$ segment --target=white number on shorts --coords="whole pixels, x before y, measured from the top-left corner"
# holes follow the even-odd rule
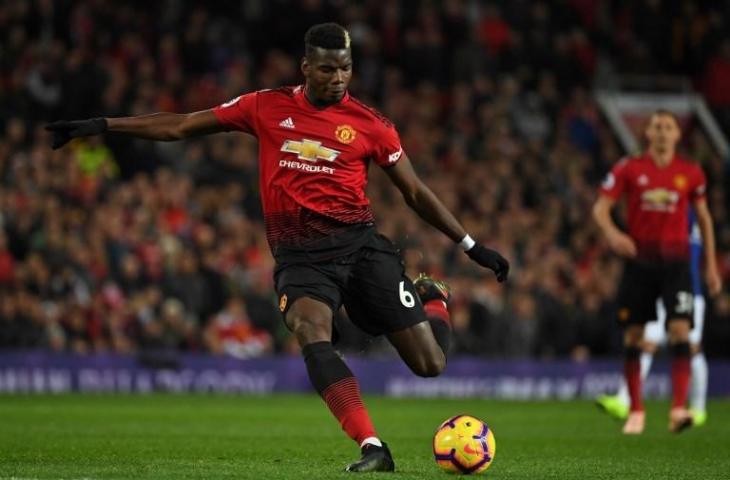
[[[680,291],[677,294],[677,305],[675,311],[677,313],[691,313],[693,306],[693,296],[690,292]]]
[[[403,305],[408,308],[412,308],[415,304],[415,299],[413,295],[404,288],[405,286],[404,281],[399,282],[399,294],[400,300]]]

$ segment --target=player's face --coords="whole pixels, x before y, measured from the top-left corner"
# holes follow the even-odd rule
[[[675,119],[671,115],[661,114],[655,114],[652,117],[645,133],[649,142],[649,147],[654,150],[661,152],[673,150],[681,137],[681,133],[678,125]]]
[[[330,49],[316,48],[310,55],[304,58],[302,64],[302,71],[307,81],[307,92],[311,100],[320,104],[329,104],[338,102],[343,98],[352,77],[352,61],[350,49]]]

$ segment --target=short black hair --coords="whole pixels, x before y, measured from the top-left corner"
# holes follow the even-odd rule
[[[333,49],[350,49],[350,36],[347,30],[339,24],[332,22],[319,24],[314,25],[308,29],[304,36],[305,46],[305,54],[309,55],[314,48]]]

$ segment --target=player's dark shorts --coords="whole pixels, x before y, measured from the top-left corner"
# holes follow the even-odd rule
[[[618,313],[619,321],[622,325],[635,324],[643,324],[657,319],[656,304],[657,298],[662,300],[667,312],[667,319],[686,319],[693,323],[693,294],[689,262],[663,262],[627,261],[624,270],[618,293]]]
[[[285,315],[291,305],[300,297],[308,297],[321,301],[330,307],[334,314],[344,305],[350,320],[362,330],[372,335],[386,334],[402,330],[426,320],[425,314],[412,282],[406,275],[402,257],[391,241],[382,235],[375,233],[357,251],[328,260],[315,262],[288,262],[278,259],[274,275],[275,285],[280,301],[280,311]]]

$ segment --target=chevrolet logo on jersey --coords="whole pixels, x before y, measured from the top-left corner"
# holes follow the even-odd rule
[[[282,146],[280,151],[297,154],[298,159],[314,162],[322,160],[333,162],[341,152],[327,147],[322,146],[321,142],[305,139],[301,140],[303,141],[286,140]]]
[[[662,188],[657,188],[643,192],[641,196],[642,202],[642,206],[644,210],[663,211],[674,211],[676,205],[679,200],[680,195],[675,191]]]

